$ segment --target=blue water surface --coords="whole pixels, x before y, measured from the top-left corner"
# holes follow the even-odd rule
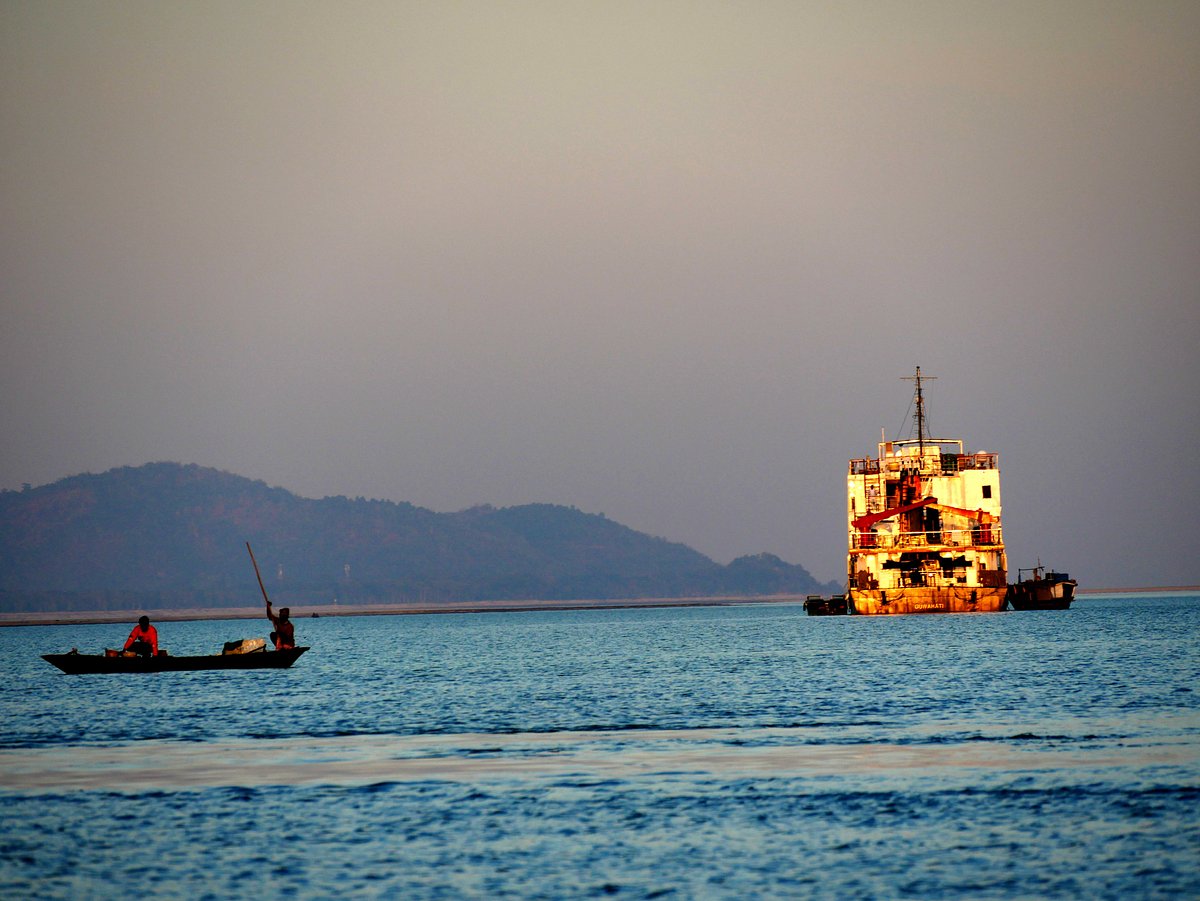
[[[67,677],[40,660],[38,654],[119,645],[128,628],[104,625],[0,628],[0,897],[113,897],[580,898],[584,897],[1171,898],[1200,896],[1200,600],[1197,596],[1079,599],[1069,611],[902,617],[808,617],[794,605],[297,619],[298,639],[314,648],[289,671]],[[264,634],[266,620],[162,623],[159,640],[175,655],[215,652],[227,640]]]

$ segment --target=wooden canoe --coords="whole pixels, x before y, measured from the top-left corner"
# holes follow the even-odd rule
[[[276,669],[289,667],[310,647],[297,647],[292,649],[248,653],[193,656],[170,656],[161,654],[155,657],[94,655],[71,653],[42,655],[43,659],[67,674],[151,673],[164,672],[221,670]]]

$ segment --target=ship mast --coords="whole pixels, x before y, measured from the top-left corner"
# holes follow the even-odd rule
[[[922,376],[921,369],[917,365],[914,377],[903,377],[904,380],[915,381],[915,407],[914,420],[916,424],[919,450],[922,459],[924,450],[924,442],[928,436],[925,420],[922,380],[934,380],[938,377]]]

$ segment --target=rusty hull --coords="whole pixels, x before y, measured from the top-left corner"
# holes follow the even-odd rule
[[[909,587],[885,589],[867,589],[851,588],[849,592],[850,601],[855,614],[862,615],[999,612],[1006,608],[1006,586],[996,587]]]

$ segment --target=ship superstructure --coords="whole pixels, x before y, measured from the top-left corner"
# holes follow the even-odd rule
[[[915,377],[916,438],[879,442],[878,456],[849,460],[847,512],[848,530],[848,594],[853,612],[865,615],[956,612],[992,612],[1004,609],[1007,573],[1001,525],[1001,502],[998,454],[986,452],[966,453],[962,439],[929,438],[926,428],[923,377],[918,366]]]

